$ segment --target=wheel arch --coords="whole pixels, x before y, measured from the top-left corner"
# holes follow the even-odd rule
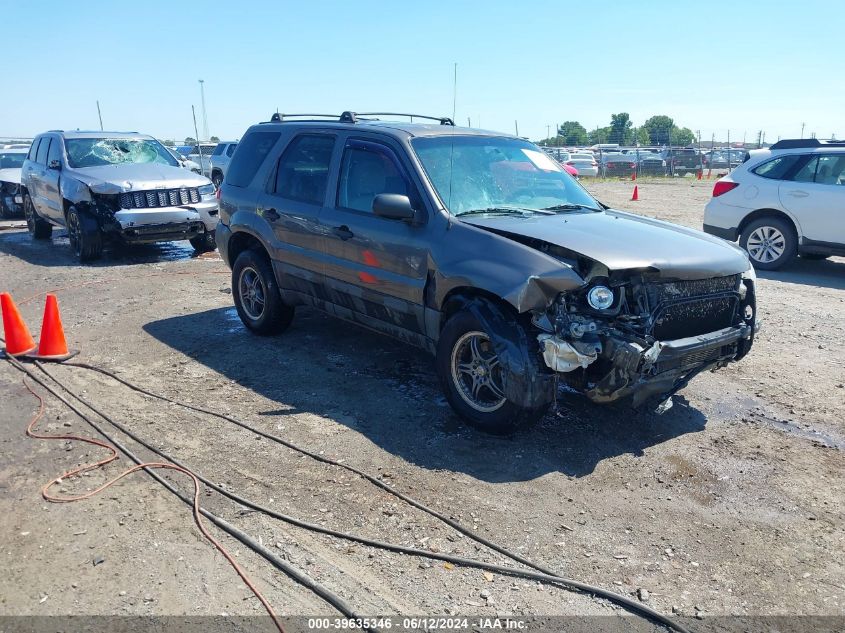
[[[234,231],[229,239],[227,251],[229,260],[233,266],[238,256],[246,250],[255,250],[262,253],[270,260],[269,252],[259,238],[252,234],[246,231]]]
[[[740,238],[748,225],[761,218],[770,217],[776,218],[786,222],[792,227],[799,242],[802,237],[800,226],[792,216],[780,210],[769,208],[765,208],[755,210],[744,217],[739,226],[737,231]]]
[[[471,300],[477,298],[485,299],[516,317],[517,313],[513,306],[503,298],[494,293],[484,289],[470,286],[460,286],[450,290],[444,298],[441,304],[440,309],[441,316],[439,329],[441,330],[449,319]]]

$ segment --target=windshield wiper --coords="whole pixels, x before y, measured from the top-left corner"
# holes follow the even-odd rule
[[[543,208],[544,211],[560,211],[577,210],[586,209],[592,211],[599,211],[601,210],[586,205],[578,204],[566,203],[568,204],[561,204]]]
[[[495,207],[490,207],[482,209],[474,209],[456,214],[457,217],[462,217],[466,215],[489,214],[507,214],[524,216],[529,214],[536,213],[547,215],[551,215],[554,213],[550,210],[516,207],[499,206]]]

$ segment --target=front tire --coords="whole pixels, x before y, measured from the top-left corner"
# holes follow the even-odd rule
[[[24,197],[24,213],[29,233],[35,239],[41,239],[43,240],[50,239],[52,232],[52,225],[38,216],[33,203],[28,192]]]
[[[289,327],[294,315],[294,307],[286,305],[283,301],[268,256],[264,253],[250,249],[242,252],[235,261],[232,272],[232,294],[239,317],[247,328],[256,334],[267,336],[281,333]]]
[[[81,216],[79,211],[74,205],[67,210],[66,224],[70,246],[74,254],[81,263],[92,261],[100,258],[103,251],[103,240],[101,232],[97,229],[87,227]]]
[[[797,250],[797,236],[793,226],[789,223],[779,218],[773,217],[763,217],[752,222],[743,230],[740,240],[740,244],[748,253],[753,265],[756,269],[769,270],[775,270],[781,268],[795,257]]]
[[[503,391],[502,368],[491,342],[490,335],[474,314],[467,310],[461,310],[449,319],[441,332],[437,347],[436,364],[438,377],[447,400],[455,412],[471,426],[488,433],[499,435],[508,435],[530,426],[544,416],[551,403],[545,403],[533,408],[524,408],[508,400]],[[523,340],[531,340],[531,337],[519,337]]]

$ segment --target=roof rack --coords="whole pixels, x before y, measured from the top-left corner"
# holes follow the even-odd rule
[[[835,147],[845,147],[845,141],[837,140],[821,140],[814,138],[809,138],[805,139],[788,139],[780,140],[768,148],[771,150],[804,148],[815,148],[828,146]]]
[[[349,123],[353,124],[362,121],[378,120],[371,117],[384,116],[398,116],[430,120],[439,122],[442,125],[447,125],[454,126],[453,119],[446,117],[437,117],[406,113],[384,112],[378,112],[358,113],[350,111],[344,111],[341,115],[325,114],[287,114],[276,112],[272,114],[270,121],[276,123],[283,122],[287,119],[299,119],[312,120],[335,119],[341,123]]]

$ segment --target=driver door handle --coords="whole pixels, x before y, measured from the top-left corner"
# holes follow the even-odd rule
[[[351,230],[346,225],[342,225],[331,229],[334,235],[345,241],[355,236]]]

